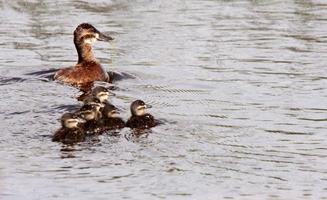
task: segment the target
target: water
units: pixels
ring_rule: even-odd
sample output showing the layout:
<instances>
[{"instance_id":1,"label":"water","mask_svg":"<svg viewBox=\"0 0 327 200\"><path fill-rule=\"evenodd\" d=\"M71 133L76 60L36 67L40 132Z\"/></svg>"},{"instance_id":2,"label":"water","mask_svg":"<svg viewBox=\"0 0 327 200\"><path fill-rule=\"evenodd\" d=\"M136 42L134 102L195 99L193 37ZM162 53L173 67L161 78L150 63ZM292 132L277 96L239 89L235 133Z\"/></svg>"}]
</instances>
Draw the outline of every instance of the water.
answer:
<instances>
[{"instance_id":1,"label":"water","mask_svg":"<svg viewBox=\"0 0 327 200\"><path fill-rule=\"evenodd\" d=\"M95 1L91 4L86 1L14 1L0 1L1 12L0 41L0 121L1 136L0 141L0 199L206 199L327 199L327 142L326 138L327 112L327 78L326 74L327 52L327 5L324 0L256 1L237 0L233 1ZM123 129L119 137L102 136L70 148L51 142L51 135L60 127L59 118L70 107L79 106L76 97L82 93L76 89L53 82L32 72L71 66L78 60L72 40L72 32L78 24L86 21L92 23L96 28L115 37L114 44L96 42L94 49L96 56L107 70L130 74L136 78L122 80L115 83L116 88L113 103L122 109L124 120L129 116L128 107L132 100L139 98L153 105L151 113L166 123L139 138L132 135L128 129Z\"/></svg>"}]
</instances>

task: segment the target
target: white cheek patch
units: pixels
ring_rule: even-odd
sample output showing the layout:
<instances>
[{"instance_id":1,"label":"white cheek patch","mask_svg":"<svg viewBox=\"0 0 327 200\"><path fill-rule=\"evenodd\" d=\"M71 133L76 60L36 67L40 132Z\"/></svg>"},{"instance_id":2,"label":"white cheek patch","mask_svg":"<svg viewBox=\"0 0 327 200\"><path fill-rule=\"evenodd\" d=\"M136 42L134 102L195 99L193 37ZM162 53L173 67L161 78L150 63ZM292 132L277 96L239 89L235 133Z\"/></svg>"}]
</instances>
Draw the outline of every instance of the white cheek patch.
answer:
<instances>
[{"instance_id":1,"label":"white cheek patch","mask_svg":"<svg viewBox=\"0 0 327 200\"><path fill-rule=\"evenodd\" d=\"M93 44L97 39L93 37L89 38L88 38L84 40L84 43L89 44Z\"/></svg>"},{"instance_id":2,"label":"white cheek patch","mask_svg":"<svg viewBox=\"0 0 327 200\"><path fill-rule=\"evenodd\" d=\"M68 128L73 128L77 127L78 123L77 121L69 121L65 123L65 126Z\"/></svg>"},{"instance_id":3,"label":"white cheek patch","mask_svg":"<svg viewBox=\"0 0 327 200\"><path fill-rule=\"evenodd\" d=\"M104 102L109 99L107 98L110 96L106 95L102 95L104 96L100 96L99 100L101 101L99 102Z\"/></svg>"},{"instance_id":4,"label":"white cheek patch","mask_svg":"<svg viewBox=\"0 0 327 200\"><path fill-rule=\"evenodd\" d=\"M103 102L107 100L108 100L109 96L110 95L106 92L100 92L97 96L97 98L101 101L99 102Z\"/></svg>"},{"instance_id":5,"label":"white cheek patch","mask_svg":"<svg viewBox=\"0 0 327 200\"><path fill-rule=\"evenodd\" d=\"M139 108L141 109L137 109L136 113L138 116L142 116L142 115L146 114L145 109L143 108Z\"/></svg>"}]
</instances>

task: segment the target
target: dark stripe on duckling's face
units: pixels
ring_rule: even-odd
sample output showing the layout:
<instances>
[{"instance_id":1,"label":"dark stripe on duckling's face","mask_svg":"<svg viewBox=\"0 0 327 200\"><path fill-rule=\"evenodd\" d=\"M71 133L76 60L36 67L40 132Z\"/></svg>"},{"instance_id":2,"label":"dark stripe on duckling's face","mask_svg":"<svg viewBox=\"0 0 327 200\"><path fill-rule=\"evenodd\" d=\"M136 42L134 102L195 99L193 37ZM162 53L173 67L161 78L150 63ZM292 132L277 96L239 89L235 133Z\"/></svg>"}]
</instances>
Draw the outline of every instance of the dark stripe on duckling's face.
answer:
<instances>
[{"instance_id":1,"label":"dark stripe on duckling's face","mask_svg":"<svg viewBox=\"0 0 327 200\"><path fill-rule=\"evenodd\" d=\"M113 110L109 112L108 111L107 116L109 118L118 118L120 114L118 110Z\"/></svg>"}]
</instances>

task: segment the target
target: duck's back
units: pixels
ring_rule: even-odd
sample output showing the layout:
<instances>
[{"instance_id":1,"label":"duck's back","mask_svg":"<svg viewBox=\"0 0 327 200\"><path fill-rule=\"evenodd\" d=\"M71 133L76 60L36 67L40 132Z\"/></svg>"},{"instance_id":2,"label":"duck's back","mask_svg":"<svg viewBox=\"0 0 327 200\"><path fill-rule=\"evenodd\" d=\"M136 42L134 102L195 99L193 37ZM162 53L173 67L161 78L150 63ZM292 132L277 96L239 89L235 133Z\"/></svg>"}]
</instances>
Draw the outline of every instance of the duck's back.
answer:
<instances>
[{"instance_id":1,"label":"duck's back","mask_svg":"<svg viewBox=\"0 0 327 200\"><path fill-rule=\"evenodd\" d=\"M94 82L95 81L102 81L109 82L109 77L107 72L103 69L99 63L95 61L90 61L92 62L84 62L80 63L73 67L69 68L65 68L60 70L55 74L54 79L64 83L69 84L75 86L83 86Z\"/></svg>"}]
</instances>

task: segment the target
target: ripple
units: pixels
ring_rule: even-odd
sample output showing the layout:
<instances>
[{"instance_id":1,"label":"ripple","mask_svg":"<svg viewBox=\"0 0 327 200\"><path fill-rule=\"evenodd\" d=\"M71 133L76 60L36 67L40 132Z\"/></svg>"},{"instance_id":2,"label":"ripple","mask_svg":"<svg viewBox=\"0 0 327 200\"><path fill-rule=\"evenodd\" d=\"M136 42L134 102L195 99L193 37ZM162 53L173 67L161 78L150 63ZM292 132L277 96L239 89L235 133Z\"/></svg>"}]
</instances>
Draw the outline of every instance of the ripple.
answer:
<instances>
[{"instance_id":1,"label":"ripple","mask_svg":"<svg viewBox=\"0 0 327 200\"><path fill-rule=\"evenodd\" d=\"M293 131L277 130L265 130L266 132L273 133L278 133L292 135L312 135L315 133L300 132Z\"/></svg>"}]
</instances>

